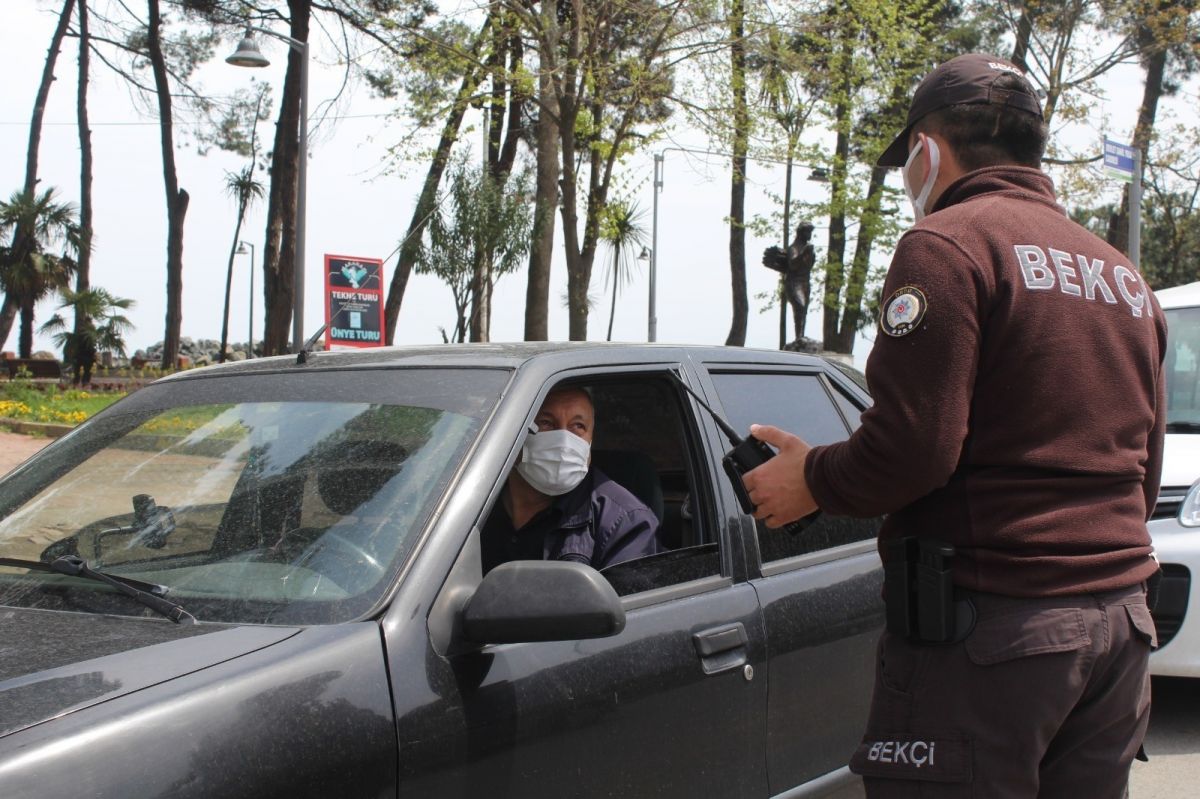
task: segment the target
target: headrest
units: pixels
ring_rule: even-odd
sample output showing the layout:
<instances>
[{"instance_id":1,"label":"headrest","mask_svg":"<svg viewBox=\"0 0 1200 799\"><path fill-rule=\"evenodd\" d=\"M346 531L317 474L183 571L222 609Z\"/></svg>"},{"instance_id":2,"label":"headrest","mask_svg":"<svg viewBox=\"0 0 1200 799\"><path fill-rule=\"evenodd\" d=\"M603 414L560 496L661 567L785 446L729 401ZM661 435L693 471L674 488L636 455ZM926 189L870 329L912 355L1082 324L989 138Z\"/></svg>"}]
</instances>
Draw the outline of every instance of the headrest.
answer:
<instances>
[{"instance_id":1,"label":"headrest","mask_svg":"<svg viewBox=\"0 0 1200 799\"><path fill-rule=\"evenodd\" d=\"M373 498L386 483L399 472L409 453L397 443L375 440L355 440L340 442L326 451L317 454L317 488L321 500L332 512L347 516Z\"/></svg>"}]
</instances>

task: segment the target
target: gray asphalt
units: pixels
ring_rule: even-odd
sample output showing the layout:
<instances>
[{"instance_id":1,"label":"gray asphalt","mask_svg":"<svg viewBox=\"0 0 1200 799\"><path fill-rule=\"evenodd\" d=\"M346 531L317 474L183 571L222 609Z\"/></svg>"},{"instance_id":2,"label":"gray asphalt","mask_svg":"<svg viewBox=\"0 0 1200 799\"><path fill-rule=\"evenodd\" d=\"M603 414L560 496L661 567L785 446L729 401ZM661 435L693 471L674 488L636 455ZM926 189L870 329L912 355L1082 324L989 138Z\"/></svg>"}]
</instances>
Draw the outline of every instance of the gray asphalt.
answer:
<instances>
[{"instance_id":1,"label":"gray asphalt","mask_svg":"<svg viewBox=\"0 0 1200 799\"><path fill-rule=\"evenodd\" d=\"M1154 678L1152 687L1153 701L1150 726L1145 746L1150 762L1135 762L1131 776L1130 793L1131 799L1192 799L1200 794L1200 681L1180 678Z\"/></svg>"}]
</instances>

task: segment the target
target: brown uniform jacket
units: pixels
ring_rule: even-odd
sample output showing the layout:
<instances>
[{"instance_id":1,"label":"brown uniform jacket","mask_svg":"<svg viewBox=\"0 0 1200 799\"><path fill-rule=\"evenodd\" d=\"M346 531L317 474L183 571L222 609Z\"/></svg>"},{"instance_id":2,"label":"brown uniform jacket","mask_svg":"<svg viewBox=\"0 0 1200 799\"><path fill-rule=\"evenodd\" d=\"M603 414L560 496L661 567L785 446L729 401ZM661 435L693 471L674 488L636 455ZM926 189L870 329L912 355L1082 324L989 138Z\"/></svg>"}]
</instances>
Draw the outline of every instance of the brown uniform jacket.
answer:
<instances>
[{"instance_id":1,"label":"brown uniform jacket","mask_svg":"<svg viewBox=\"0 0 1200 799\"><path fill-rule=\"evenodd\" d=\"M861 517L889 513L879 539L916 535L949 541L958 548L954 581L965 588L1013 596L1049 596L1122 588L1146 579L1155 569L1145 522L1157 498L1165 418L1162 367L1166 331L1162 310L1127 257L1067 218L1055 201L1052 180L1036 169L997 166L972 172L947 187L930 215L901 237L885 282L881 325L865 371L875 403L849 441L812 450L804 470L816 502L827 512Z\"/></svg>"}]
</instances>

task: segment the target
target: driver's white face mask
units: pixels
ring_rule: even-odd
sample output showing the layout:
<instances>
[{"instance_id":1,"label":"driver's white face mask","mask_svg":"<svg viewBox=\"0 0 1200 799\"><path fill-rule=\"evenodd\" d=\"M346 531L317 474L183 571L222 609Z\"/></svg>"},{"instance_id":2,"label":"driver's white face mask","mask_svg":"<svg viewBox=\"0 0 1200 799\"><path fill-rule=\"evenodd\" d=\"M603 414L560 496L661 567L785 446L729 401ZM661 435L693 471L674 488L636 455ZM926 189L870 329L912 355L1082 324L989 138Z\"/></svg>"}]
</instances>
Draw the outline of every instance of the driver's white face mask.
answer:
<instances>
[{"instance_id":1,"label":"driver's white face mask","mask_svg":"<svg viewBox=\"0 0 1200 799\"><path fill-rule=\"evenodd\" d=\"M940 150L935 140L921 134L916 145L912 150L902 170L902 176L907 197L912 205L915 221L919 222L927 215L926 206L934 184L938 176L940 161ZM930 155L930 168L923 184L919 192L915 192L912 183L911 173L913 165L927 142Z\"/></svg>"},{"instance_id":2,"label":"driver's white face mask","mask_svg":"<svg viewBox=\"0 0 1200 799\"><path fill-rule=\"evenodd\" d=\"M550 496L558 496L567 493L579 485L587 474L590 457L590 443L568 430L549 430L528 434L522 450L522 459L516 466L517 471L535 490Z\"/></svg>"}]
</instances>

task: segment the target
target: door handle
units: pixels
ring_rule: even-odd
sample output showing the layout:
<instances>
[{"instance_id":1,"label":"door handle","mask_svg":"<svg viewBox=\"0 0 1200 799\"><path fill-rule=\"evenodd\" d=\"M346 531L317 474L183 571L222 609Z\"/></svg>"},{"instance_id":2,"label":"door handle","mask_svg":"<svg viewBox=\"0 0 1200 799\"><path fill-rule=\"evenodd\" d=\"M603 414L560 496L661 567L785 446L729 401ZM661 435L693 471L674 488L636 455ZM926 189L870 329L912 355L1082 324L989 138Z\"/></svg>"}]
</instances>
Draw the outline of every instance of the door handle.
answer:
<instances>
[{"instance_id":1,"label":"door handle","mask_svg":"<svg viewBox=\"0 0 1200 799\"><path fill-rule=\"evenodd\" d=\"M705 674L714 674L741 666L747 662L746 648L748 641L744 625L739 622L693 633L693 642Z\"/></svg>"}]
</instances>

